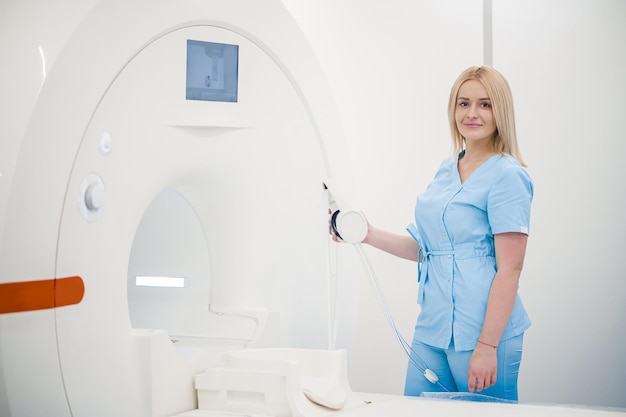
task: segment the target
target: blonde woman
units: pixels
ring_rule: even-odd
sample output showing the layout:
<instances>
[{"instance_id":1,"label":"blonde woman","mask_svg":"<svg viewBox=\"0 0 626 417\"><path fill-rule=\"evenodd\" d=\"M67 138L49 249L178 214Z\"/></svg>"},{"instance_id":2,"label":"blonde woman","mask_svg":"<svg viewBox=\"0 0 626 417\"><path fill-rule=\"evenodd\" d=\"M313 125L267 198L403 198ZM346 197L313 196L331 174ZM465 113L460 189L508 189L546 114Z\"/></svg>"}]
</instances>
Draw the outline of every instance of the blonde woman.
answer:
<instances>
[{"instance_id":1,"label":"blonde woman","mask_svg":"<svg viewBox=\"0 0 626 417\"><path fill-rule=\"evenodd\" d=\"M531 324L517 291L527 244L533 188L532 181L521 158L516 138L512 95L506 79L493 68L482 66L466 69L458 78L452 88L449 101L449 119L455 156L444 160L427 189L416 198L415 222L408 227L408 235L393 234L370 225L364 242L394 255L419 262L418 272L420 313L415 326L412 353L438 377L438 383L432 383L414 363L409 363L404 394L413 395L435 391L468 391L517 402L517 381L522 352L523 333Z\"/></svg>"}]
</instances>

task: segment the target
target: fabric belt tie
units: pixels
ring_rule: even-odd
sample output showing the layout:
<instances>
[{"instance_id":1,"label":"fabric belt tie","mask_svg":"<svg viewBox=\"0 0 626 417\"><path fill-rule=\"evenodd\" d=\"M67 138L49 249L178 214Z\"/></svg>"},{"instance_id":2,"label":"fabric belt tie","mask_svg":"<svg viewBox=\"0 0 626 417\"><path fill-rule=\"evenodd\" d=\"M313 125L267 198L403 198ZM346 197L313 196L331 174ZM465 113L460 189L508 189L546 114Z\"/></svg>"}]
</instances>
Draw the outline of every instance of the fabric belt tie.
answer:
<instances>
[{"instance_id":1,"label":"fabric belt tie","mask_svg":"<svg viewBox=\"0 0 626 417\"><path fill-rule=\"evenodd\" d=\"M454 245L452 249L436 250L429 251L424 244L422 237L414 224L410 224L406 229L409 233L419 245L417 257L418 265L418 281L419 285L418 296L418 303L422 305L425 284L428 279L428 273L429 265L433 258L437 256L448 256L452 259L450 274L454 276L454 262L459 260L480 257L487 257L494 256L493 252L486 248L476 247L475 242L468 242Z\"/></svg>"},{"instance_id":2,"label":"fabric belt tie","mask_svg":"<svg viewBox=\"0 0 626 417\"><path fill-rule=\"evenodd\" d=\"M432 251L424 250L422 244L418 241L420 245L417 256L418 262L418 281L419 287L418 294L418 298L417 302L421 305L423 300L424 290L425 284L428 277L428 266L430 261L433 256L454 256L455 253L454 250L436 250Z\"/></svg>"}]
</instances>

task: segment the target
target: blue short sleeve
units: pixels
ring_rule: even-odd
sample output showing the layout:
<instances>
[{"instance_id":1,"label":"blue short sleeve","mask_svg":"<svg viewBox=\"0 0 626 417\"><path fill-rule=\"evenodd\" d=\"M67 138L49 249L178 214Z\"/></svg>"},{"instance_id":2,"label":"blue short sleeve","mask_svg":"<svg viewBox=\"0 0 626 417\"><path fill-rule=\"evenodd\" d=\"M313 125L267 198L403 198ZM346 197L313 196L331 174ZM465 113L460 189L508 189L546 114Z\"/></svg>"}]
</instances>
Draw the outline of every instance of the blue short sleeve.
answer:
<instances>
[{"instance_id":1,"label":"blue short sleeve","mask_svg":"<svg viewBox=\"0 0 626 417\"><path fill-rule=\"evenodd\" d=\"M529 233L530 219L530 209L534 191L532 181L526 169L516 163L505 165L497 180L493 185L488 195L487 205L489 222L493 234L512 232Z\"/></svg>"}]
</instances>

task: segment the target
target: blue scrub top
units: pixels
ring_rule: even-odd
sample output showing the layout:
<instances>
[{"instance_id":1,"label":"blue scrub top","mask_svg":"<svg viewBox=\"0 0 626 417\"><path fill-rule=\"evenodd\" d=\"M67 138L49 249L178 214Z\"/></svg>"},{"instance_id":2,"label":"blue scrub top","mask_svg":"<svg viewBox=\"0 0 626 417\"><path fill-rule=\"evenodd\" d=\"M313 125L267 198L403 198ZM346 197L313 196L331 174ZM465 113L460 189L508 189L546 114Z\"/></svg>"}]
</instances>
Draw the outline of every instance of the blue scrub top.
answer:
<instances>
[{"instance_id":1,"label":"blue scrub top","mask_svg":"<svg viewBox=\"0 0 626 417\"><path fill-rule=\"evenodd\" d=\"M421 309L415 329L414 339L426 344L443 349L453 346L458 351L473 350L479 338L484 320L490 288L496 272L494 244L494 235L499 233L516 232L528 234L533 187L531 179L525 168L511 156L498 154L485 161L462 185L457 166L459 157L448 158L442 163L433 180L424 192L418 196L415 208L415 224L410 224L407 229L420 246L418 273L419 290L418 299ZM518 295L509 321L503 333L502 340L517 336L525 331L531 323Z\"/></svg>"}]
</instances>

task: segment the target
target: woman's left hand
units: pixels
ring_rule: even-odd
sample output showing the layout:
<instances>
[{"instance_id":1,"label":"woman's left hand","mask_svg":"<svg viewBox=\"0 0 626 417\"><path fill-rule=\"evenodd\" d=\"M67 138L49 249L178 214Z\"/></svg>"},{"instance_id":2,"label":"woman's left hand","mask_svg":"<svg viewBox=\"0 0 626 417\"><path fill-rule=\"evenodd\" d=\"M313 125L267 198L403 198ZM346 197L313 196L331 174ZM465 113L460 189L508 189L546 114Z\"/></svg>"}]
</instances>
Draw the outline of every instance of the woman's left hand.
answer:
<instances>
[{"instance_id":1,"label":"woman's left hand","mask_svg":"<svg viewBox=\"0 0 626 417\"><path fill-rule=\"evenodd\" d=\"M497 374L497 360L496 349L479 343L475 349L470 360L468 375L468 387L470 392L478 392L495 385Z\"/></svg>"}]
</instances>

